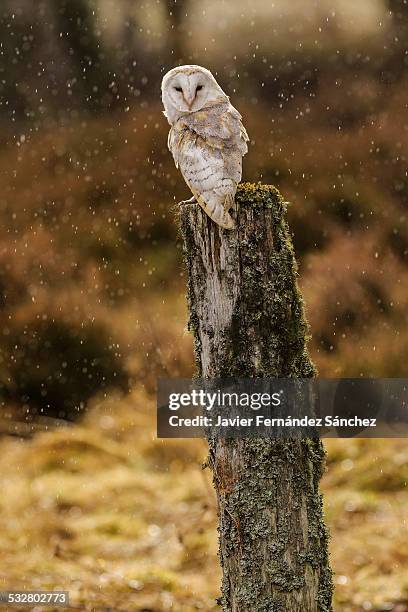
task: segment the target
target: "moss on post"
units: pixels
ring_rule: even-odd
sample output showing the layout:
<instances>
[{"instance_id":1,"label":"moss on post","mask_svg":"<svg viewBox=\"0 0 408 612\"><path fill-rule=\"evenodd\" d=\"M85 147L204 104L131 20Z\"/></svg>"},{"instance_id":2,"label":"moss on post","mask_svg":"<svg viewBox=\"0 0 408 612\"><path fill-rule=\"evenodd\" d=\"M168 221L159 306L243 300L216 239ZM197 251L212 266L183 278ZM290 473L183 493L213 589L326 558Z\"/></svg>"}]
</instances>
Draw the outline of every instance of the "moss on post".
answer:
<instances>
[{"instance_id":1,"label":"moss on post","mask_svg":"<svg viewBox=\"0 0 408 612\"><path fill-rule=\"evenodd\" d=\"M197 368L199 377L312 377L315 370L306 350L307 332L302 300L297 284L296 262L285 218L285 203L274 186L247 184L240 185L236 198L237 230L231 231L222 230L209 219L198 205L191 204L181 207L180 222L189 277L188 283L189 325L194 335ZM332 584L328 556L328 539L322 512L322 502L318 487L324 464L324 450L319 440L279 440L260 438L256 439L209 439L209 462L212 469L219 510L220 557L223 573L221 604L223 610L230 612L327 612L331 610Z\"/></svg>"}]
</instances>

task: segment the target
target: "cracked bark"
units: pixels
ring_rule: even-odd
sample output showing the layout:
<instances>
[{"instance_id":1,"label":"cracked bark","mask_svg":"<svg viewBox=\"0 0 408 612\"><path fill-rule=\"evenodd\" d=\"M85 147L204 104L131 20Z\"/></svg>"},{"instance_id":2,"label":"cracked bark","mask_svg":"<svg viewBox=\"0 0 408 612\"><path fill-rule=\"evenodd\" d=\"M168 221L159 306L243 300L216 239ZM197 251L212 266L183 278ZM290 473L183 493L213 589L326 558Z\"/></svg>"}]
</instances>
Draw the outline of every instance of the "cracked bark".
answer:
<instances>
[{"instance_id":1,"label":"cracked bark","mask_svg":"<svg viewBox=\"0 0 408 612\"><path fill-rule=\"evenodd\" d=\"M189 326L194 335L197 375L205 378L236 377L309 377L314 375L314 368L306 350L307 326L304 318L302 299L297 286L295 258L285 218L285 204L276 188L264 185L244 184L239 186L236 198L237 230L225 231L211 221L197 204L187 204L180 208L180 224L188 273ZM259 438L255 439L210 439L208 464L212 468L219 513L219 551L223 574L220 603L223 610L230 612L327 612L332 610L332 583L328 555L328 538L322 512L322 500L318 488L324 465L324 451L320 440L278 440Z\"/></svg>"}]
</instances>

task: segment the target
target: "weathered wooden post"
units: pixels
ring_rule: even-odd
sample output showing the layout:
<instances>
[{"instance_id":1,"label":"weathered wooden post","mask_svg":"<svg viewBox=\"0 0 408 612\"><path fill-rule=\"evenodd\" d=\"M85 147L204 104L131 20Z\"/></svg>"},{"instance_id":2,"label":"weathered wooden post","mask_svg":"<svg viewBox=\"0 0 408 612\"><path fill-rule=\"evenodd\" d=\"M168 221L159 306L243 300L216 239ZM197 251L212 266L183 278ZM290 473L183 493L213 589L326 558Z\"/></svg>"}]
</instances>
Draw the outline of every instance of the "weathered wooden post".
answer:
<instances>
[{"instance_id":1,"label":"weathered wooden post","mask_svg":"<svg viewBox=\"0 0 408 612\"><path fill-rule=\"evenodd\" d=\"M194 334L198 375L203 378L238 377L312 377L314 369L306 350L307 327L304 319L302 301L297 285L294 253L284 216L285 205L276 188L264 185L244 184L239 187L236 198L237 230L224 231L211 221L196 203L181 206L180 218L186 264L188 269L188 298L190 314L190 328ZM326 612L332 610L332 585L328 554L328 538L322 515L322 503L318 488L324 464L324 450L319 440L290 440L263 438L209 440L209 459L218 501L219 517L220 558L223 572L221 604L223 610L230 612Z\"/></svg>"}]
</instances>

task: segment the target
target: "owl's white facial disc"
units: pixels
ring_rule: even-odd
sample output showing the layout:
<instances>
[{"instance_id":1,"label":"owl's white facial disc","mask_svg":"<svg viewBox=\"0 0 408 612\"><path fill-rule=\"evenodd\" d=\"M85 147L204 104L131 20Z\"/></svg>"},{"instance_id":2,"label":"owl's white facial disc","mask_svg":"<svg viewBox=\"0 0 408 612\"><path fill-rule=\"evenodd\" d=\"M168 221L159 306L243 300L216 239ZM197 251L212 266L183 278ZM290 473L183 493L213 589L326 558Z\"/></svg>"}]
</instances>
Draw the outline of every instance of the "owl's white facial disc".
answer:
<instances>
[{"instance_id":1,"label":"owl's white facial disc","mask_svg":"<svg viewBox=\"0 0 408 612\"><path fill-rule=\"evenodd\" d=\"M190 113L198 111L207 105L227 100L228 98L209 71L199 66L183 66L170 70L164 77L162 83L162 98L165 109L165 113L169 120L174 120L175 115Z\"/></svg>"}]
</instances>

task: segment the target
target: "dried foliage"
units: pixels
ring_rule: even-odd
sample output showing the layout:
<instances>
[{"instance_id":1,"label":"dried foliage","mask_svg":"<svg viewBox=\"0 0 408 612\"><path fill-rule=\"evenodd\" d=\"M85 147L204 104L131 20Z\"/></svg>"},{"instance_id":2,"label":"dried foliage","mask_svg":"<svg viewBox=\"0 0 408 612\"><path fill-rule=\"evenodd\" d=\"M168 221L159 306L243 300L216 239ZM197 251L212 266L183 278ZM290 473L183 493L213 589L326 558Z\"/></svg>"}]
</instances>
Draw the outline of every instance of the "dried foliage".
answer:
<instances>
[{"instance_id":1,"label":"dried foliage","mask_svg":"<svg viewBox=\"0 0 408 612\"><path fill-rule=\"evenodd\" d=\"M51 429L26 440L1 437L0 587L69 588L74 603L88 609L214 611L218 587L214 501L207 475L198 468L205 451L202 442L154 442L152 399L157 376L191 376L193 369L192 341L186 331L185 280L173 205L188 194L166 149L167 128L158 99L160 69L178 59L210 64L244 116L252 142L244 164L244 180L275 184L287 200L311 335L310 349L321 376L405 376L408 354L407 305L407 152L406 5L398 0L372 4L348 31L345 2L335 19L323 1L303 14L304 3L286 3L290 14L270 23L260 9L254 19L234 19L235 3L226 18L210 22L219 3L209 1L210 10L196 22L217 32L207 52L207 40L178 34L189 32L199 3L191 3L193 13L185 23L184 3L163 2L152 18L150 36L141 24L148 16L148 2L132 14L133 3L121 2L127 24L112 47L98 11L95 24L84 0L33 3L5 0L0 16L1 49L0 118L0 431L23 437L50 425L49 417L83 418L72 427L53 419ZM406 612L408 605L406 570L407 459L404 441L339 441L328 443L328 472L324 483L336 585L336 612Z\"/></svg>"}]
</instances>

